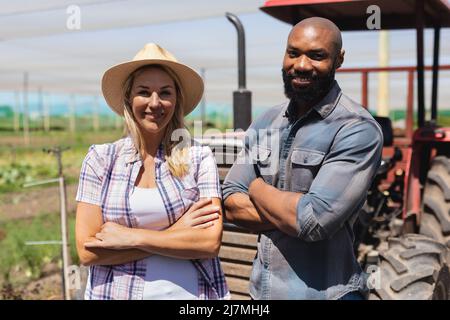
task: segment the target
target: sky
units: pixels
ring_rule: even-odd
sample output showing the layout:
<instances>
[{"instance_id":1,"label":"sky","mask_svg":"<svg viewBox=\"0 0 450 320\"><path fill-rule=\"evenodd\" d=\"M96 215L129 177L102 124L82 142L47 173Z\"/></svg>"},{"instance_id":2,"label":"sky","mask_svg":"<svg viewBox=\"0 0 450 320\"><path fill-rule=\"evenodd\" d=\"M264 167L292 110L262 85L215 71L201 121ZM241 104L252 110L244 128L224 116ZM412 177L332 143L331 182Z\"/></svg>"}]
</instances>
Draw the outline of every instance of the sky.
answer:
<instances>
[{"instance_id":1,"label":"sky","mask_svg":"<svg viewBox=\"0 0 450 320\"><path fill-rule=\"evenodd\" d=\"M50 0L36 1L26 0L6 1L0 0L0 105L21 105L24 77L26 71L29 79L29 102L31 113L38 114L41 104L38 92L42 92L43 100L53 114L67 114L70 101L74 101L77 113L89 113L97 102L101 113L111 114L100 92L101 78L105 70L115 64L129 60L148 42L155 42L172 52L180 61L189 65L204 75L206 87L204 96L208 111L215 110L230 113L232 108L232 93L237 87L237 40L235 28L224 16L227 11L237 14L244 26L246 35L247 88L252 91L252 102L254 110L261 110L284 101L281 73L281 65L290 26L271 17L259 10L265 1L255 0L230 0L224 1L202 0L168 0L164 1L140 0ZM343 40L346 53L344 67L378 66L379 31L343 32ZM415 66L415 32L411 30L389 31L389 44L390 66ZM390 75L390 103L393 109L404 107L406 100L406 73ZM338 74L337 78L345 93L357 101L361 100L360 74L344 75ZM440 78L439 102L441 109L450 109L450 71L443 71ZM450 29L442 29L441 34L440 64L450 64ZM371 75L369 79L369 108L376 109L377 75ZM431 65L433 33L428 29L425 33L425 63ZM69 29L67 23L74 14L69 7L75 3L79 9L80 28ZM431 74L426 73L426 103L430 102Z\"/></svg>"}]
</instances>

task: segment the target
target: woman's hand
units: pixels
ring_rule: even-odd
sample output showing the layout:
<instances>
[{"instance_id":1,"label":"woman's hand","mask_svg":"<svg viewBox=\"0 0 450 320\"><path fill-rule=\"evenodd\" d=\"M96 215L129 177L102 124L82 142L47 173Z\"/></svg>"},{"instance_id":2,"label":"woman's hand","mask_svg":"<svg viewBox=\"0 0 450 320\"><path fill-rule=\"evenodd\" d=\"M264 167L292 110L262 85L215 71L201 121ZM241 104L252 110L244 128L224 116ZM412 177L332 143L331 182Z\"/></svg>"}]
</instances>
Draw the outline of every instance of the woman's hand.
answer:
<instances>
[{"instance_id":1,"label":"woman's hand","mask_svg":"<svg viewBox=\"0 0 450 320\"><path fill-rule=\"evenodd\" d=\"M177 221L169 229L175 230L181 228L207 228L213 226L215 222L219 217L220 207L212 204L212 199L202 199L192 205Z\"/></svg>"},{"instance_id":2,"label":"woman's hand","mask_svg":"<svg viewBox=\"0 0 450 320\"><path fill-rule=\"evenodd\" d=\"M95 235L95 238L91 238L91 240L84 243L85 248L100 248L113 249L117 250L135 248L135 234L132 229L116 223L111 222L107 222L101 226L101 231Z\"/></svg>"}]
</instances>

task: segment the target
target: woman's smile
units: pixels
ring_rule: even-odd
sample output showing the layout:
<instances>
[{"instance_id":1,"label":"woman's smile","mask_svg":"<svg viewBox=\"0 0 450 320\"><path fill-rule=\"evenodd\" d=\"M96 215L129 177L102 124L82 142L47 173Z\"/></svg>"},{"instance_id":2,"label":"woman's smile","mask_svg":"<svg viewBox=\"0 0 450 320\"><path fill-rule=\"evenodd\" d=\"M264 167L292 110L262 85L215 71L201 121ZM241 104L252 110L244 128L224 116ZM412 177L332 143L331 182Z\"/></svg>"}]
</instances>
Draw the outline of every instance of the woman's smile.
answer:
<instances>
[{"instance_id":1,"label":"woman's smile","mask_svg":"<svg viewBox=\"0 0 450 320\"><path fill-rule=\"evenodd\" d=\"M164 110L162 109L155 111L144 112L144 114L143 114L145 119L151 121L155 121L159 120L164 117Z\"/></svg>"},{"instance_id":2,"label":"woman's smile","mask_svg":"<svg viewBox=\"0 0 450 320\"><path fill-rule=\"evenodd\" d=\"M165 128L170 122L175 110L177 99L175 84L172 78L163 70L156 68L150 68L140 73L134 80L131 98L132 108L137 124L145 131L149 133L154 133L159 132Z\"/></svg>"}]
</instances>

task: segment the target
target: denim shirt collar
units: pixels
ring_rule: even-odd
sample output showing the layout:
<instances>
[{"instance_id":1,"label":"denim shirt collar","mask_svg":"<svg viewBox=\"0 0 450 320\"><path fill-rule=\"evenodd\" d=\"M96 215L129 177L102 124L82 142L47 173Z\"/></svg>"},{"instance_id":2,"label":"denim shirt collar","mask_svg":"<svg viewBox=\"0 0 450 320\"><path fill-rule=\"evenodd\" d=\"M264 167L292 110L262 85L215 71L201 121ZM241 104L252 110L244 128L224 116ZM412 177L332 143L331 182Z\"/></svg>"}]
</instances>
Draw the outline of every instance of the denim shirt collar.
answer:
<instances>
[{"instance_id":1,"label":"denim shirt collar","mask_svg":"<svg viewBox=\"0 0 450 320\"><path fill-rule=\"evenodd\" d=\"M312 108L324 119L333 111L339 101L340 98L342 94L342 90L335 79L330 90L324 98Z\"/></svg>"}]
</instances>

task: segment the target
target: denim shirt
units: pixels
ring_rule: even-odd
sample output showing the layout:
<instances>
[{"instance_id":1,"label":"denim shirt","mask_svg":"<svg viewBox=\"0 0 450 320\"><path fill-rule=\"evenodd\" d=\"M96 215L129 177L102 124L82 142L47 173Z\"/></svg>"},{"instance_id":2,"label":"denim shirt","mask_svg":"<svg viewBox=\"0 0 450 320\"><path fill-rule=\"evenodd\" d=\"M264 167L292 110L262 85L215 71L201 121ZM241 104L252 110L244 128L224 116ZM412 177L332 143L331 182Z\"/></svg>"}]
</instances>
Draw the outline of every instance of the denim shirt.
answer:
<instances>
[{"instance_id":1,"label":"denim shirt","mask_svg":"<svg viewBox=\"0 0 450 320\"><path fill-rule=\"evenodd\" d=\"M234 193L248 193L248 186L256 177L254 164L265 181L281 190L304 194L297 205L297 237L290 236L279 230L264 231L259 237L257 255L254 261L250 282L250 294L255 299L338 299L350 292L359 291L364 295L368 295L367 277L356 260L353 250L353 224L366 198L366 194L380 163L383 140L381 128L366 109L343 94L336 81L328 94L304 116L294 121L285 116L287 110L294 107L288 102L272 108L257 119L246 132L244 146L223 183L223 199Z\"/></svg>"}]
</instances>

